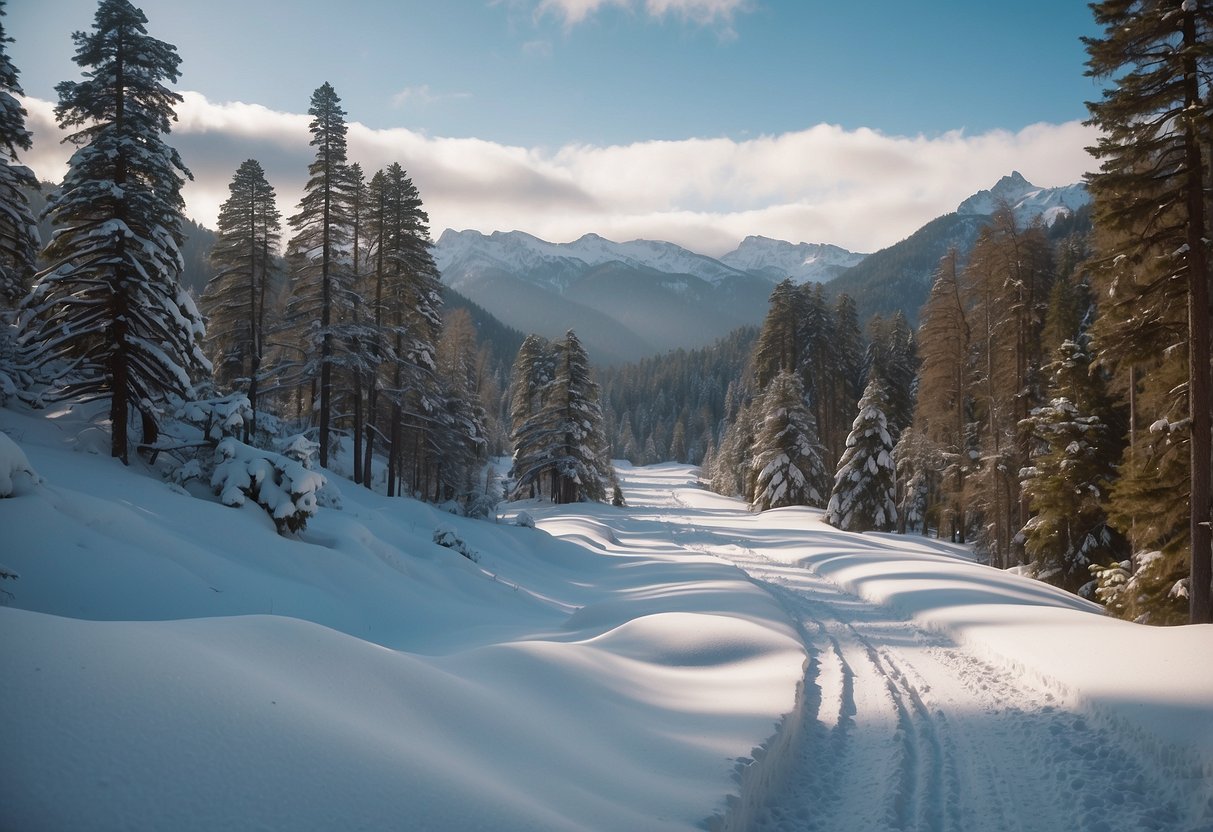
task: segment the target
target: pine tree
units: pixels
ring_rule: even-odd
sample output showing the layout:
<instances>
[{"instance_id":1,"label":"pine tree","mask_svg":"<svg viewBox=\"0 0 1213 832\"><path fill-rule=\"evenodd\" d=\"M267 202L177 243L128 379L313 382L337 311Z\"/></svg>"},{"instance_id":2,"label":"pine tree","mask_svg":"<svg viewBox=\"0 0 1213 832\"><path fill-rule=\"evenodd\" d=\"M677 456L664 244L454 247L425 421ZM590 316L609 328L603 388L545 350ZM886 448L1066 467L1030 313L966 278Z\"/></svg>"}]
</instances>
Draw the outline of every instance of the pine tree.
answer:
<instances>
[{"instance_id":1,"label":"pine tree","mask_svg":"<svg viewBox=\"0 0 1213 832\"><path fill-rule=\"evenodd\" d=\"M483 460L487 446L486 413L480 399L482 379L474 325L467 310L459 309L446 317L436 351L437 371L443 387L443 402L438 479L443 499L457 498L467 506L476 489L479 478L479 463Z\"/></svg>"},{"instance_id":2,"label":"pine tree","mask_svg":"<svg viewBox=\"0 0 1213 832\"><path fill-rule=\"evenodd\" d=\"M559 503L604 499L606 485L610 477L598 390L590 375L589 359L574 332L570 330L563 341L556 343L555 376L545 390L544 407L515 429L515 492L547 476L550 480L553 501Z\"/></svg>"},{"instance_id":3,"label":"pine tree","mask_svg":"<svg viewBox=\"0 0 1213 832\"><path fill-rule=\"evenodd\" d=\"M280 242L281 216L277 208L275 193L258 161L250 159L240 165L229 186L229 197L220 208L216 240L209 259L215 273L207 285L200 304L208 320L208 348L215 366L215 381L222 388L230 388L244 379L253 417L245 428L245 442L256 428L259 387L269 308L273 295L273 283L277 269L275 258Z\"/></svg>"},{"instance_id":4,"label":"pine tree","mask_svg":"<svg viewBox=\"0 0 1213 832\"><path fill-rule=\"evenodd\" d=\"M1132 557L1098 570L1097 596L1114 614L1143 623L1182 624L1190 620L1191 531L1190 526L1190 423L1185 389L1189 371L1186 341L1187 305L1182 282L1169 279L1168 253L1159 251L1136 263L1129 257L1100 261L1092 276L1102 302L1092 331L1102 366L1113 369L1112 379L1128 403L1130 429L1107 509L1112 524L1130 540ZM1099 251L1116 251L1118 233L1097 226L1096 246ZM1096 203L1117 197L1097 192Z\"/></svg>"},{"instance_id":5,"label":"pine tree","mask_svg":"<svg viewBox=\"0 0 1213 832\"><path fill-rule=\"evenodd\" d=\"M428 425L441 405L442 398L436 375L435 348L442 325L440 310L442 303L440 277L432 256L427 215L416 187L399 164L393 163L384 171L389 196L388 277L384 295L387 311L384 319L389 327L391 351L384 392L392 403L389 455L389 495L404 459L407 428L418 452L413 454L412 479L415 491L419 484L430 453L422 446L430 438Z\"/></svg>"},{"instance_id":6,"label":"pine tree","mask_svg":"<svg viewBox=\"0 0 1213 832\"><path fill-rule=\"evenodd\" d=\"M286 317L304 328L307 334L301 347L305 356L305 375L319 386L317 408L319 463L323 468L328 465L331 440L330 431L333 397L332 374L337 347L335 327L340 302L350 291L351 271L343 260L351 232L348 205L348 177L346 173L346 114L333 87L327 82L313 92L309 109L311 145L316 148L316 156L308 169L309 178L297 213L288 219L294 235L288 243L287 255L292 267L292 289Z\"/></svg>"},{"instance_id":7,"label":"pine tree","mask_svg":"<svg viewBox=\"0 0 1213 832\"><path fill-rule=\"evenodd\" d=\"M1210 481L1213 438L1210 391L1210 273L1209 240L1213 237L1206 198L1210 175L1208 153L1213 104L1208 77L1212 63L1213 5L1206 0L1165 3L1154 0L1104 0L1091 4L1097 24L1103 27L1103 36L1082 38L1089 54L1088 74L1098 79L1110 79L1099 102L1088 103L1091 121L1102 133L1092 152L1100 161L1100 171L1087 177L1096 201L1095 222L1114 234L1103 239L1114 244L1099 251L1109 262L1121 257L1148 270L1151 259L1164 258L1165 270L1130 288L1141 297L1135 302L1144 321L1158 320L1156 298L1170 293L1164 284L1180 282L1187 309L1187 413L1189 421L1189 460L1190 620L1194 623L1213 622L1213 486Z\"/></svg>"},{"instance_id":8,"label":"pine tree","mask_svg":"<svg viewBox=\"0 0 1213 832\"><path fill-rule=\"evenodd\" d=\"M23 313L23 340L32 348L35 361L44 367L57 360L69 361L73 372L63 378L61 394L110 399L113 456L128 462L128 414L132 408L141 415L144 443L157 441L161 405L169 395L188 396L192 375L211 371L200 344L204 331L201 316L179 284L183 177L190 175L176 152L163 141L181 97L161 82L177 80L180 60L174 47L147 35L145 15L125 0L101 0L91 33L75 32L76 63L85 69L85 81L59 83L56 116L62 129L80 128L68 138L78 146L63 184L50 195L46 211L59 231L43 253L51 265L39 275Z\"/></svg>"},{"instance_id":9,"label":"pine tree","mask_svg":"<svg viewBox=\"0 0 1213 832\"><path fill-rule=\"evenodd\" d=\"M824 521L844 531L893 531L897 523L895 484L896 473L893 452L894 446L884 413L887 398L879 379L871 379L859 403L859 411L847 440L847 447L839 464Z\"/></svg>"},{"instance_id":10,"label":"pine tree","mask_svg":"<svg viewBox=\"0 0 1213 832\"><path fill-rule=\"evenodd\" d=\"M1116 463L1121 453L1120 428L1099 372L1090 373L1090 358L1080 342L1066 341L1059 347L1050 366L1049 403L1035 409L1024 423L1041 448L1025 472L1024 488L1034 513L1023 529L1030 570L1035 577L1074 592L1090 582L1090 565L1119 561L1127 554L1124 538L1110 526L1105 506L1116 474Z\"/></svg>"},{"instance_id":11,"label":"pine tree","mask_svg":"<svg viewBox=\"0 0 1213 832\"><path fill-rule=\"evenodd\" d=\"M902 431L912 423L915 394L915 381L919 364L916 341L903 313L899 311L887 321L877 316L869 324L871 338L866 358L869 379L874 376L880 377L888 398L886 415L894 442L898 440Z\"/></svg>"},{"instance_id":12,"label":"pine tree","mask_svg":"<svg viewBox=\"0 0 1213 832\"><path fill-rule=\"evenodd\" d=\"M1022 539L1018 534L1028 516L1028 506L1019 484L1018 472L1027 465L1031 438L1019 427L1032 408L1041 402L1043 395L1039 370L1045 359L1041 347L1041 335L1053 273L1052 252L1042 225L1020 228L1009 206L1001 206L980 233L964 273L964 280L976 367L970 389L975 408L980 466L972 480L974 506L982 513L981 543L996 564L1005 567L1014 562L1024 562Z\"/></svg>"},{"instance_id":13,"label":"pine tree","mask_svg":"<svg viewBox=\"0 0 1213 832\"><path fill-rule=\"evenodd\" d=\"M531 496L537 496L542 486L540 478L536 475L530 477L524 482L520 480L521 473L537 470L542 460L541 449L538 444L529 441L530 436L522 432L545 408L551 384L555 376L554 353L548 341L534 333L524 339L514 362L509 390L510 405L511 439L513 447L513 463L511 475L515 482L514 498L520 496L525 488Z\"/></svg>"},{"instance_id":14,"label":"pine tree","mask_svg":"<svg viewBox=\"0 0 1213 832\"><path fill-rule=\"evenodd\" d=\"M25 127L26 111L14 96L23 94L18 78L18 72L8 56L5 44L11 42L0 21L0 260L0 303L13 306L27 293L29 281L35 270L39 234L26 192L39 186L30 168L18 164L18 150L30 151L32 144L31 134ZM0 0L0 18L4 15L4 2Z\"/></svg>"},{"instance_id":15,"label":"pine tree","mask_svg":"<svg viewBox=\"0 0 1213 832\"><path fill-rule=\"evenodd\" d=\"M803 385L795 374L783 371L773 379L762 399L762 423L754 442L755 493L752 504L759 511L791 505L823 506L828 485L828 475L822 461L822 450L811 413L805 405Z\"/></svg>"},{"instance_id":16,"label":"pine tree","mask_svg":"<svg viewBox=\"0 0 1213 832\"><path fill-rule=\"evenodd\" d=\"M804 316L801 293L789 278L776 285L769 298L769 308L753 352L752 367L759 389L763 388L780 372L794 370L798 367L801 359L801 329Z\"/></svg>"},{"instance_id":17,"label":"pine tree","mask_svg":"<svg viewBox=\"0 0 1213 832\"><path fill-rule=\"evenodd\" d=\"M954 542L965 543L969 521L966 511L968 500L966 483L972 469L971 447L968 441L971 409L970 382L972 337L962 290L958 253L953 248L940 262L927 303L923 309L919 338L922 348L922 362L917 382L918 392L913 420L914 430L923 446L920 455L926 464L935 459L940 482L934 487L939 498L927 506L927 515L935 515L941 537L946 523Z\"/></svg>"}]
</instances>

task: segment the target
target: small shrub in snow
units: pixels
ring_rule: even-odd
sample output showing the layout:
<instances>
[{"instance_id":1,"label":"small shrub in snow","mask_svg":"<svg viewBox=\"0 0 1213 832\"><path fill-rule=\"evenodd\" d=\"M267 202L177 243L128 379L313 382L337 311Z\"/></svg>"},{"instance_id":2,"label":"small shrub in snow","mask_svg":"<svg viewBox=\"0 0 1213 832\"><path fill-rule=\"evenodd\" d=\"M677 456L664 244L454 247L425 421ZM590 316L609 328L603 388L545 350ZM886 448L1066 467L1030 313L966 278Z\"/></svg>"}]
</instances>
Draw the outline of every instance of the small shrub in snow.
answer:
<instances>
[{"instance_id":1,"label":"small shrub in snow","mask_svg":"<svg viewBox=\"0 0 1213 832\"><path fill-rule=\"evenodd\" d=\"M204 438L208 441L217 443L226 437L238 437L242 434L245 423L251 420L253 413L248 397L243 394L233 394L223 397L185 402L179 406L175 415L177 419L188 423L201 430Z\"/></svg>"},{"instance_id":2,"label":"small shrub in snow","mask_svg":"<svg viewBox=\"0 0 1213 832\"><path fill-rule=\"evenodd\" d=\"M310 470L315 467L319 444L303 434L295 434L278 441L274 444L283 456L297 461L305 468ZM342 495L336 485L325 477L315 493L316 504L320 507L340 510L342 506Z\"/></svg>"},{"instance_id":3,"label":"small shrub in snow","mask_svg":"<svg viewBox=\"0 0 1213 832\"><path fill-rule=\"evenodd\" d=\"M30 464L24 452L6 433L0 432L0 498L19 496L29 493L41 480Z\"/></svg>"},{"instance_id":4,"label":"small shrub in snow","mask_svg":"<svg viewBox=\"0 0 1213 832\"><path fill-rule=\"evenodd\" d=\"M517 514L515 518L514 525L527 528L535 528L535 522L533 518L529 513L522 511Z\"/></svg>"},{"instance_id":5,"label":"small shrub in snow","mask_svg":"<svg viewBox=\"0 0 1213 832\"><path fill-rule=\"evenodd\" d=\"M448 529L439 528L434 531L433 542L438 545L456 551L473 562L479 562L479 554L453 532Z\"/></svg>"},{"instance_id":6,"label":"small shrub in snow","mask_svg":"<svg viewBox=\"0 0 1213 832\"><path fill-rule=\"evenodd\" d=\"M273 519L279 532L302 530L318 508L317 494L325 485L326 479L323 474L307 469L301 461L285 455L253 448L229 436L216 447L216 463L210 485L226 506L242 506L248 498L262 506Z\"/></svg>"}]
</instances>

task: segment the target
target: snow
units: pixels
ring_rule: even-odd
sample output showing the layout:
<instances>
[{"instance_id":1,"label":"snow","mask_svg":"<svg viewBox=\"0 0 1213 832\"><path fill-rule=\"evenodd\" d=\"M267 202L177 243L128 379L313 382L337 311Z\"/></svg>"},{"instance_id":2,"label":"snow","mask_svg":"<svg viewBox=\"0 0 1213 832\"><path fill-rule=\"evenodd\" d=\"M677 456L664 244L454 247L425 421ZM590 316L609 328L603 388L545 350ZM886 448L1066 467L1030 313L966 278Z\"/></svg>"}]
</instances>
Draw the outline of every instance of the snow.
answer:
<instances>
[{"instance_id":1,"label":"snow","mask_svg":"<svg viewBox=\"0 0 1213 832\"><path fill-rule=\"evenodd\" d=\"M569 243L551 243L520 231L484 233L472 230L457 231L447 228L432 249L436 265L445 276L455 275L455 288L470 275L503 271L558 290L563 290L569 281L590 268L614 262L663 274L689 274L713 284L744 273L713 258L692 252L674 244L662 241L640 240L618 243L591 233Z\"/></svg>"},{"instance_id":2,"label":"snow","mask_svg":"<svg viewBox=\"0 0 1213 832\"><path fill-rule=\"evenodd\" d=\"M751 273L775 282L790 276L796 283L828 281L866 257L829 244L792 243L755 236L747 237L735 250L717 258L693 252L669 242L649 240L615 242L591 233L568 243L552 243L519 231L485 234L472 230L456 231L448 228L439 238L432 252L441 273L455 277L456 283L470 275L502 271L560 290L574 276L592 267L614 262L667 275L692 275L712 284Z\"/></svg>"},{"instance_id":3,"label":"snow","mask_svg":"<svg viewBox=\"0 0 1213 832\"><path fill-rule=\"evenodd\" d=\"M0 498L21 496L29 492L40 479L30 464L23 450L9 437L4 432L0 432Z\"/></svg>"},{"instance_id":4,"label":"snow","mask_svg":"<svg viewBox=\"0 0 1213 832\"><path fill-rule=\"evenodd\" d=\"M1002 203L1008 204L1012 209L1019 224L1026 227L1039 217L1049 227L1058 219L1073 212L1091 201L1084 182L1056 188L1039 188L1024 178L1020 172L1014 171L1008 176L1003 176L990 190L982 190L960 203L956 213L986 215L993 214Z\"/></svg>"},{"instance_id":5,"label":"snow","mask_svg":"<svg viewBox=\"0 0 1213 832\"><path fill-rule=\"evenodd\" d=\"M1152 629L1106 618L1096 606L1043 584L974 563L965 548L916 536L846 533L827 527L813 509L785 508L760 513L700 488L689 466L618 467L628 507L505 503L498 524L450 516L418 503L345 487L341 511L323 507L297 535L279 536L263 510L196 498L151 473L87 452L95 432L72 413L35 414L0 409L0 426L44 479L0 506L0 560L18 574L0 611L0 709L7 717L0 758L0 828L690 830L1087 828L1204 830L1213 825L1213 694L1213 626Z\"/></svg>"},{"instance_id":6,"label":"snow","mask_svg":"<svg viewBox=\"0 0 1213 832\"><path fill-rule=\"evenodd\" d=\"M809 282L825 283L837 276L840 272L861 262L868 255L849 251L834 245L822 243L794 243L754 235L745 238L736 249L722 256L720 260L727 265L740 270L762 275L776 282L788 277L798 284Z\"/></svg>"}]
</instances>

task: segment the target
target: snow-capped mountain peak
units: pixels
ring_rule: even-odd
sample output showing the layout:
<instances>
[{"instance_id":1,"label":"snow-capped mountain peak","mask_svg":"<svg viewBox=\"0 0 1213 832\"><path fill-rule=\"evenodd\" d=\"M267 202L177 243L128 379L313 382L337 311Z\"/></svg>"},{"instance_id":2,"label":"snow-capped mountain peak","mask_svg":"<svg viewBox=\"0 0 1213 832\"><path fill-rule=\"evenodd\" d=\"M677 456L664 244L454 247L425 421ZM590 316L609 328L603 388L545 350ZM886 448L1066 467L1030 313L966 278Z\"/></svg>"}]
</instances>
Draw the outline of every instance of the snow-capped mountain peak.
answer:
<instances>
[{"instance_id":1,"label":"snow-capped mountain peak","mask_svg":"<svg viewBox=\"0 0 1213 832\"><path fill-rule=\"evenodd\" d=\"M742 276L742 272L708 256L695 253L670 242L643 240L618 243L591 232L569 243L551 243L521 231L497 232L487 235L472 230L458 231L448 229L441 235L434 249L435 262L444 274L492 267L516 274L527 274L531 281L562 289L573 273L612 262L668 274L690 274L714 285L730 277Z\"/></svg>"},{"instance_id":2,"label":"snow-capped mountain peak","mask_svg":"<svg viewBox=\"0 0 1213 832\"><path fill-rule=\"evenodd\" d=\"M1010 205L1019 223L1027 225L1040 216L1047 225L1089 203L1090 199L1084 183L1052 188L1041 188L1031 183L1018 171L1013 171L1010 175L1002 177L992 188L980 191L961 202L957 209L958 214L991 215L1002 204Z\"/></svg>"},{"instance_id":3,"label":"snow-capped mountain peak","mask_svg":"<svg viewBox=\"0 0 1213 832\"><path fill-rule=\"evenodd\" d=\"M794 243L753 235L745 238L736 249L720 258L723 263L737 269L766 277L774 282L790 277L796 283L828 281L847 268L857 264L865 258L866 254L855 253L834 245L821 243Z\"/></svg>"}]
</instances>

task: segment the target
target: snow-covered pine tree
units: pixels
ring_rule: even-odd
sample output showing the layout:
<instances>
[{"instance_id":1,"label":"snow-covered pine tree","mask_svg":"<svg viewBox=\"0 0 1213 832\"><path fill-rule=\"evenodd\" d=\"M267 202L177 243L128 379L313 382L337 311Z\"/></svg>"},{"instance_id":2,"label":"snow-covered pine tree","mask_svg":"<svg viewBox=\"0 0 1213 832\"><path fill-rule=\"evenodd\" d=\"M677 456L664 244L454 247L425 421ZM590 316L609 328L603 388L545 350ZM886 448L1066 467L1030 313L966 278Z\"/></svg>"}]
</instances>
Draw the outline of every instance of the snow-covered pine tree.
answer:
<instances>
[{"instance_id":1,"label":"snow-covered pine tree","mask_svg":"<svg viewBox=\"0 0 1213 832\"><path fill-rule=\"evenodd\" d=\"M762 422L755 440L755 493L752 506L760 511L784 506L803 505L823 507L828 488L829 476L822 462L822 451L811 411L805 404L803 385L794 373L782 372L772 380L761 402Z\"/></svg>"},{"instance_id":2,"label":"snow-covered pine tree","mask_svg":"<svg viewBox=\"0 0 1213 832\"><path fill-rule=\"evenodd\" d=\"M427 215L417 188L401 166L393 162L384 172L389 193L388 280L385 289L386 316L391 349L385 392L392 404L389 456L389 480L394 480L404 462L406 430L412 434L412 478L414 489L420 488L425 468L431 464L434 447L431 434L435 416L442 406L442 396L436 373L435 351L442 324L440 311L442 304L440 276L432 256Z\"/></svg>"},{"instance_id":3,"label":"snow-covered pine tree","mask_svg":"<svg viewBox=\"0 0 1213 832\"><path fill-rule=\"evenodd\" d=\"M215 382L222 389L227 390L240 383L246 387L252 415L245 425L244 442L256 428L259 386L267 323L268 306L273 300L273 283L277 268L275 259L280 243L281 217L276 205L275 193L258 161L250 159L241 164L229 185L229 197L220 208L216 240L209 259L215 274L207 284L200 305L208 320L207 346L215 367Z\"/></svg>"},{"instance_id":4,"label":"snow-covered pine tree","mask_svg":"<svg viewBox=\"0 0 1213 832\"><path fill-rule=\"evenodd\" d=\"M1100 161L1100 172L1087 176L1096 205L1094 222L1105 234L1098 255L1110 264L1124 260L1147 273L1162 265L1161 279L1129 280L1109 306L1122 306L1124 313L1113 313L1122 321L1136 320L1135 328L1149 338L1168 316L1160 310L1177 299L1188 309L1185 329L1167 348L1188 352L1186 385L1189 464L1190 622L1213 623L1213 416L1210 347L1210 241L1213 231L1207 198L1210 178L1209 136L1213 107L1209 78L1213 40L1213 5L1205 0L1154 2L1101 1L1090 4L1103 36L1082 38L1088 53L1088 74L1104 81L1102 100L1088 103L1092 123L1101 130L1093 153Z\"/></svg>"},{"instance_id":5,"label":"snow-covered pine tree","mask_svg":"<svg viewBox=\"0 0 1213 832\"><path fill-rule=\"evenodd\" d=\"M39 235L36 222L28 202L27 189L39 187L35 177L28 167L18 164L18 150L31 150L32 138L25 125L26 111L14 96L23 94L18 79L18 72L9 58L5 44L13 41L6 34L0 20L0 304L12 306L27 294L29 281L35 270ZM4 1L0 0L0 18L4 15Z\"/></svg>"},{"instance_id":6,"label":"snow-covered pine tree","mask_svg":"<svg viewBox=\"0 0 1213 832\"><path fill-rule=\"evenodd\" d=\"M531 441L531 430L524 430L544 410L551 383L555 376L554 351L548 341L533 332L525 338L514 361L509 389L511 433L513 456L511 476L515 483L512 498L517 499L524 495L538 496L543 484L536 475L523 482L518 479L522 472L535 470L541 458L539 445Z\"/></svg>"},{"instance_id":7,"label":"snow-covered pine tree","mask_svg":"<svg viewBox=\"0 0 1213 832\"><path fill-rule=\"evenodd\" d=\"M317 416L320 466L327 466L331 442L330 427L332 412L332 370L338 345L334 329L341 300L349 294L351 273L346 252L351 234L348 206L348 177L346 173L346 114L333 87L327 81L313 92L309 109L311 145L316 148L316 156L308 168L309 178L297 213L287 220L295 233L287 244L287 256L292 272L291 293L285 318L295 326L303 362L304 378L313 384L318 383Z\"/></svg>"},{"instance_id":8,"label":"snow-covered pine tree","mask_svg":"<svg viewBox=\"0 0 1213 832\"><path fill-rule=\"evenodd\" d=\"M915 396L915 381L919 366L917 343L903 313L899 310L888 320L876 316L869 324L870 340L865 360L868 377L875 375L881 377L888 399L886 416L895 443L899 438L901 433L912 421Z\"/></svg>"},{"instance_id":9,"label":"snow-covered pine tree","mask_svg":"<svg viewBox=\"0 0 1213 832\"><path fill-rule=\"evenodd\" d=\"M575 333L569 329L564 340L556 344L555 375L546 392L544 406L515 432L516 453L514 473L517 491L546 476L550 478L553 502L562 503L604 499L606 483L610 480L609 464L605 459L606 445L597 385L592 381L588 358Z\"/></svg>"},{"instance_id":10,"label":"snow-covered pine tree","mask_svg":"<svg viewBox=\"0 0 1213 832\"><path fill-rule=\"evenodd\" d=\"M893 531L897 521L893 443L884 413L886 394L878 378L869 380L858 406L859 411L847 440L847 447L839 464L824 520L837 528L848 531Z\"/></svg>"},{"instance_id":11,"label":"snow-covered pine tree","mask_svg":"<svg viewBox=\"0 0 1213 832\"><path fill-rule=\"evenodd\" d=\"M748 399L745 393L739 391L741 384L733 381L725 398L731 401L725 419L727 426L723 433L711 473L711 486L714 491L729 496L739 496L752 503L754 494L754 441L758 430L757 403Z\"/></svg>"},{"instance_id":12,"label":"snow-covered pine tree","mask_svg":"<svg viewBox=\"0 0 1213 832\"><path fill-rule=\"evenodd\" d=\"M192 375L211 372L200 343L205 331L200 314L179 284L183 177L190 175L176 151L163 142L181 97L162 83L177 80L180 60L174 47L147 34L145 15L125 0L101 0L92 32L74 32L75 62L85 69L85 81L59 83L56 116L62 129L80 128L68 137L77 147L62 185L50 195L46 211L58 230L43 254L51 265L39 275L22 311L23 339L37 364L49 370L52 363L67 362L71 371L60 376L59 395L110 399L112 455L128 462L128 416L132 409L140 413L144 443L156 442L162 402L170 395L189 397Z\"/></svg>"},{"instance_id":13,"label":"snow-covered pine tree","mask_svg":"<svg viewBox=\"0 0 1213 832\"><path fill-rule=\"evenodd\" d=\"M1120 426L1104 389L1102 374L1090 372L1090 357L1080 342L1066 341L1059 347L1049 368L1048 403L1035 409L1024 423L1042 450L1033 456L1023 484L1034 514L1022 530L1033 576L1075 592L1091 581L1090 565L1121 561L1127 554L1126 540L1108 524L1106 504L1122 447Z\"/></svg>"},{"instance_id":14,"label":"snow-covered pine tree","mask_svg":"<svg viewBox=\"0 0 1213 832\"><path fill-rule=\"evenodd\" d=\"M840 458L845 445L846 431L849 418L862 394L865 382L864 361L865 356L864 337L859 324L857 307L853 299L844 293L838 296L833 313L832 364L837 379L833 391L833 400L825 409L830 415L831 424L837 426L833 431L834 437L828 438L818 425L823 445L827 450L827 458L834 460Z\"/></svg>"},{"instance_id":15,"label":"snow-covered pine tree","mask_svg":"<svg viewBox=\"0 0 1213 832\"><path fill-rule=\"evenodd\" d=\"M562 435L556 467L559 501L563 503L588 500L602 501L605 497L605 487L611 477L597 383L593 382L588 356L574 332L569 329L564 340L558 343L557 368L550 399L558 408L560 419L557 423Z\"/></svg>"},{"instance_id":16,"label":"snow-covered pine tree","mask_svg":"<svg viewBox=\"0 0 1213 832\"><path fill-rule=\"evenodd\" d=\"M484 458L487 446L486 413L480 398L481 377L475 328L466 309L457 309L445 319L436 354L438 374L443 390L442 422L437 433L440 450L437 461L438 471L437 477L442 499L457 499L466 507L478 490L480 464Z\"/></svg>"}]
</instances>

